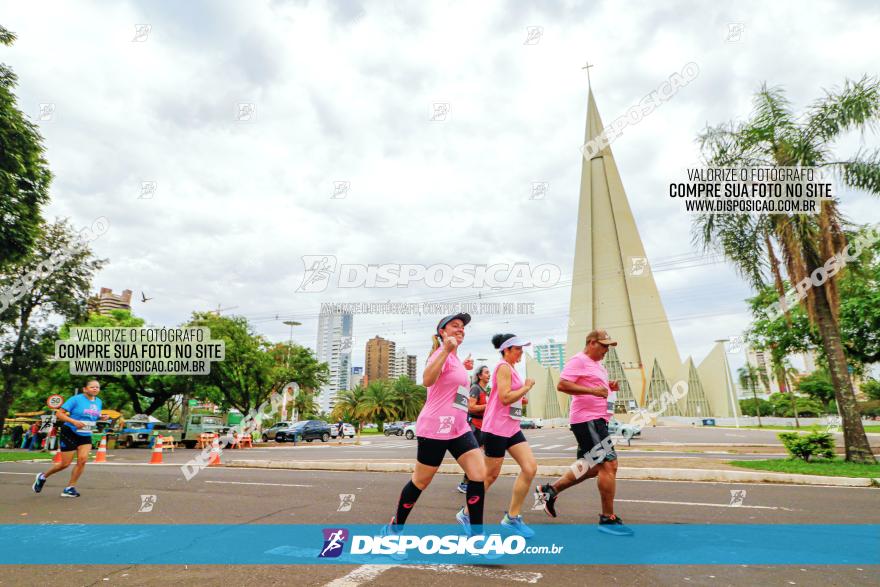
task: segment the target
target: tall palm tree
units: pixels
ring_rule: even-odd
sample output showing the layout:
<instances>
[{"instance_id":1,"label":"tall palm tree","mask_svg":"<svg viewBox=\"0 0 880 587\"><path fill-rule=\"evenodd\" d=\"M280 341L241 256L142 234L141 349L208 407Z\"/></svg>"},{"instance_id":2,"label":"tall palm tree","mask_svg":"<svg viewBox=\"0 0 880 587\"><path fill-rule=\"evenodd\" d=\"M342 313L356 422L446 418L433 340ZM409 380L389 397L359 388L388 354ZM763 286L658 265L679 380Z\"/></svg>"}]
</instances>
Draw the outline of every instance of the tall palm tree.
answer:
<instances>
[{"instance_id":1,"label":"tall palm tree","mask_svg":"<svg viewBox=\"0 0 880 587\"><path fill-rule=\"evenodd\" d=\"M398 408L395 401L395 397L390 386L386 381L375 381L369 382L361 404L361 415L368 421L377 422L380 434L384 429L384 422L396 420L399 416Z\"/></svg>"},{"instance_id":2,"label":"tall palm tree","mask_svg":"<svg viewBox=\"0 0 880 587\"><path fill-rule=\"evenodd\" d=\"M391 388L400 418L407 421L414 421L423 407L426 400L426 389L405 376L402 376L391 383Z\"/></svg>"},{"instance_id":3,"label":"tall palm tree","mask_svg":"<svg viewBox=\"0 0 880 587\"><path fill-rule=\"evenodd\" d=\"M356 424L357 432L357 439L356 443L359 444L362 426L365 420L362 415L362 406L366 389L359 385L354 388L355 389L338 392L335 399L333 411L330 413L333 419L342 419Z\"/></svg>"},{"instance_id":4,"label":"tall palm tree","mask_svg":"<svg viewBox=\"0 0 880 587\"><path fill-rule=\"evenodd\" d=\"M706 129L699 138L705 162L714 167L761 166L807 166L825 169L835 174L843 186L880 195L880 151L860 151L850 158L841 160L833 156L832 149L835 140L845 132L873 127L880 119L880 81L867 75L857 82L847 80L842 90L831 92L811 105L803 117L796 117L782 89L763 86L755 96L753 116L745 122L724 124ZM766 283L768 271L780 297L784 294L783 266L790 282L797 283L810 276L846 246L845 220L840 213L836 199L821 201L819 214L723 215L699 215L694 221L694 241L706 248L720 251L757 290ZM847 461L871 463L875 461L862 425L842 343L838 319L839 302L836 281L840 273L807 290L806 307L811 322L818 329L842 418Z\"/></svg>"},{"instance_id":5,"label":"tall palm tree","mask_svg":"<svg viewBox=\"0 0 880 587\"><path fill-rule=\"evenodd\" d=\"M298 394L294 397L293 404L298 415L302 418L308 418L318 413L318 406L313 394L305 390L301 389Z\"/></svg>"},{"instance_id":6,"label":"tall palm tree","mask_svg":"<svg viewBox=\"0 0 880 587\"><path fill-rule=\"evenodd\" d=\"M748 363L738 369L738 377L741 387L752 391L755 404L758 422L758 426L762 427L759 398L757 396L757 389L760 378L759 371L754 365Z\"/></svg>"},{"instance_id":7,"label":"tall palm tree","mask_svg":"<svg viewBox=\"0 0 880 587\"><path fill-rule=\"evenodd\" d=\"M781 368L780 372L791 399L794 413L795 423L795 427L799 429L799 419L797 402L798 398L795 392L795 385L799 372L786 358L781 364Z\"/></svg>"}]
</instances>

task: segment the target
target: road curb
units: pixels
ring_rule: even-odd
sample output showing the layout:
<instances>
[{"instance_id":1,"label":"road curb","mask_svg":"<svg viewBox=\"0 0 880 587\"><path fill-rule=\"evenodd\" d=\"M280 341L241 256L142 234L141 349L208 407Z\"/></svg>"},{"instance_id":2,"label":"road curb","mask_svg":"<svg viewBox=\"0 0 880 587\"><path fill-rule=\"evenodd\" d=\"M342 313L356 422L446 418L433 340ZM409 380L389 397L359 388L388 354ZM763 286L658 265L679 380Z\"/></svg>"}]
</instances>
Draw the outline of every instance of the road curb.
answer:
<instances>
[{"instance_id":1,"label":"road curb","mask_svg":"<svg viewBox=\"0 0 880 587\"><path fill-rule=\"evenodd\" d=\"M698 469L654 468L629 468L619 468L617 478L627 480L694 481L732 483L764 483L854 487L870 487L875 484L880 485L880 480L865 478L831 477L825 476L776 473L769 472ZM414 463L346 461L295 461L233 460L226 463L226 467L239 468L262 468L273 469L384 472L406 473L414 471ZM548 477L560 476L570 470L570 466L560 465L538 465L537 475ZM439 473L460 475L462 471L458 464L444 464L439 467ZM519 473L518 465L502 465L501 475L514 475Z\"/></svg>"}]
</instances>

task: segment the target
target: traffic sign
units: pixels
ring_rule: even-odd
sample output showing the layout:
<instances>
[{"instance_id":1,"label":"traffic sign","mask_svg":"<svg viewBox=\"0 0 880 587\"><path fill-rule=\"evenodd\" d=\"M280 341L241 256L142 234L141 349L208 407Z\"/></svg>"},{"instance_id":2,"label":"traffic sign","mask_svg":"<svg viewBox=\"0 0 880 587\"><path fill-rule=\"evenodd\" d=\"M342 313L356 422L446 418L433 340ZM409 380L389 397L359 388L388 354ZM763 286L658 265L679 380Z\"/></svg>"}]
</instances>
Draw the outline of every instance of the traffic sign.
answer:
<instances>
[{"instance_id":1,"label":"traffic sign","mask_svg":"<svg viewBox=\"0 0 880 587\"><path fill-rule=\"evenodd\" d=\"M46 404L49 408L53 409L57 409L61 407L64 402L64 397L58 394L53 394L47 398Z\"/></svg>"}]
</instances>

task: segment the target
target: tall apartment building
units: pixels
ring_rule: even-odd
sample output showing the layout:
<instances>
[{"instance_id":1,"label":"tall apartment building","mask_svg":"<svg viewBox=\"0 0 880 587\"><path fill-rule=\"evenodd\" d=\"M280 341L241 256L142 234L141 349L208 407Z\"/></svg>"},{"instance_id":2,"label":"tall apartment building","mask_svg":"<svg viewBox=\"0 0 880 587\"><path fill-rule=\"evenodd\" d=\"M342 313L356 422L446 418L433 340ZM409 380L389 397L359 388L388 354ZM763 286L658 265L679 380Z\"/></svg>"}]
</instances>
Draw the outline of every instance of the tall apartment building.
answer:
<instances>
[{"instance_id":1,"label":"tall apartment building","mask_svg":"<svg viewBox=\"0 0 880 587\"><path fill-rule=\"evenodd\" d=\"M417 355L407 355L407 361L406 374L412 381L417 382L418 373L417 370Z\"/></svg>"},{"instance_id":2,"label":"tall apartment building","mask_svg":"<svg viewBox=\"0 0 880 587\"><path fill-rule=\"evenodd\" d=\"M317 344L316 351L318 360L328 364L330 374L328 383L321 387L318 398L319 410L328 413L332 410L337 392L350 389L351 363L351 351L353 327L353 314L340 314L326 313L319 316Z\"/></svg>"},{"instance_id":3,"label":"tall apartment building","mask_svg":"<svg viewBox=\"0 0 880 587\"><path fill-rule=\"evenodd\" d=\"M393 378L397 368L396 361L396 344L392 341L383 338L377 335L373 338L368 340L366 344L365 355L365 379L369 382L380 380Z\"/></svg>"},{"instance_id":4,"label":"tall apartment building","mask_svg":"<svg viewBox=\"0 0 880 587\"><path fill-rule=\"evenodd\" d=\"M559 369L560 373L563 370L566 358L565 355L565 343L558 343L551 337L547 343L534 345L533 350L535 359L544 367L553 367Z\"/></svg>"},{"instance_id":5,"label":"tall apartment building","mask_svg":"<svg viewBox=\"0 0 880 587\"><path fill-rule=\"evenodd\" d=\"M89 311L105 315L110 314L111 311L116 309L131 310L131 301L132 291L128 289L122 291L120 295L114 294L111 288L102 287L97 295L93 296L88 299L87 304Z\"/></svg>"},{"instance_id":6,"label":"tall apartment building","mask_svg":"<svg viewBox=\"0 0 880 587\"><path fill-rule=\"evenodd\" d=\"M393 366L390 373L390 379L396 379L401 376L406 376L414 381L416 376L416 363L417 359L416 355L412 355L408 354L405 348L396 348L394 358Z\"/></svg>"}]
</instances>

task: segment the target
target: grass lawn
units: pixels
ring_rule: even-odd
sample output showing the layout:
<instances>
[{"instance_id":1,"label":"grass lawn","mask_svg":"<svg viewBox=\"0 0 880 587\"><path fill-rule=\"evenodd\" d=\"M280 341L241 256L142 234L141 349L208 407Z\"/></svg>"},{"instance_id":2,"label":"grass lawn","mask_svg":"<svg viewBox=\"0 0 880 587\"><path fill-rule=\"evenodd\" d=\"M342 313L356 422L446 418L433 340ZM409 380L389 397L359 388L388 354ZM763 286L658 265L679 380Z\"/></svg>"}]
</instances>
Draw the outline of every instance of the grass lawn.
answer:
<instances>
[{"instance_id":1,"label":"grass lawn","mask_svg":"<svg viewBox=\"0 0 880 587\"><path fill-rule=\"evenodd\" d=\"M800 460L780 459L776 460L762 460L732 461L728 464L740 467L752 469L785 473L846 477L873 478L880 478L880 464L865 464L849 463L841 459L835 459L831 461L821 459L814 462L807 462Z\"/></svg>"},{"instance_id":2,"label":"grass lawn","mask_svg":"<svg viewBox=\"0 0 880 587\"><path fill-rule=\"evenodd\" d=\"M362 436L372 435L376 435L380 434L378 430L376 429L368 429L360 431Z\"/></svg>"},{"instance_id":3,"label":"grass lawn","mask_svg":"<svg viewBox=\"0 0 880 587\"><path fill-rule=\"evenodd\" d=\"M52 455L48 453L36 452L18 451L16 452L0 452L0 462L6 462L38 459L45 460L52 460Z\"/></svg>"},{"instance_id":4,"label":"grass lawn","mask_svg":"<svg viewBox=\"0 0 880 587\"><path fill-rule=\"evenodd\" d=\"M751 429L774 430L798 430L807 432L812 431L824 431L824 427L816 425L807 426L803 425L798 429L792 426L766 425L761 427L755 426L740 426L740 428ZM880 433L880 425L865 425L864 429L866 433ZM735 426L718 426L722 428L735 428Z\"/></svg>"}]
</instances>

